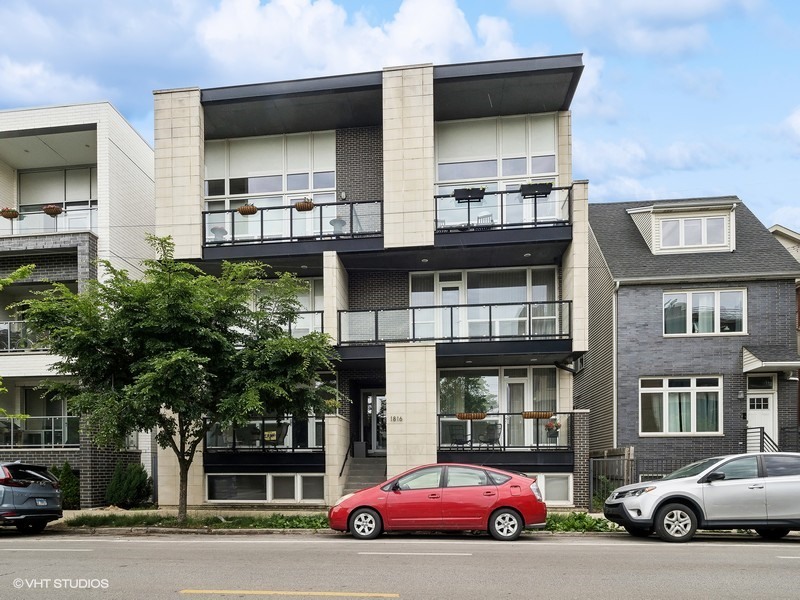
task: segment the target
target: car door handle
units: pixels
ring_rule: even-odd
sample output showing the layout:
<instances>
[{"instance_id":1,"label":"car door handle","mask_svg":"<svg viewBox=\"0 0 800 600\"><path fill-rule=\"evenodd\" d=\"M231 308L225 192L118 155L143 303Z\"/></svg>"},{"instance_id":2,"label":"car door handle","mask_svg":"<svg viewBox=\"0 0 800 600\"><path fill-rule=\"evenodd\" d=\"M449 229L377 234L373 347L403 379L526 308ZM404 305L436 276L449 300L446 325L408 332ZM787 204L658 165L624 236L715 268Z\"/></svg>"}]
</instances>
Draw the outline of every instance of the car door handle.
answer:
<instances>
[{"instance_id":1,"label":"car door handle","mask_svg":"<svg viewBox=\"0 0 800 600\"><path fill-rule=\"evenodd\" d=\"M753 485L748 487L748 489L764 489L764 485L762 484L755 484Z\"/></svg>"},{"instance_id":2,"label":"car door handle","mask_svg":"<svg viewBox=\"0 0 800 600\"><path fill-rule=\"evenodd\" d=\"M491 491L486 491L482 494L485 496L494 496L495 494L495 492Z\"/></svg>"},{"instance_id":3,"label":"car door handle","mask_svg":"<svg viewBox=\"0 0 800 600\"><path fill-rule=\"evenodd\" d=\"M434 494L429 494L428 497L430 499L436 499L440 498L440 495L438 494L432 493Z\"/></svg>"}]
</instances>

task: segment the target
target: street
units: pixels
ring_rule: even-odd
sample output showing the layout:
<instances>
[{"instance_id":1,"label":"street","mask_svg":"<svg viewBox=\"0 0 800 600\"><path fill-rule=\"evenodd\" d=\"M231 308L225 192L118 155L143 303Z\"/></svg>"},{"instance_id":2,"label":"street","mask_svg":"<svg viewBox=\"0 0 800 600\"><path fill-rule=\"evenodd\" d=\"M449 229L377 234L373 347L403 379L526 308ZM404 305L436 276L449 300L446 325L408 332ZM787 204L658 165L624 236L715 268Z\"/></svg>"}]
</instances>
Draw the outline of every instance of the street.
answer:
<instances>
[{"instance_id":1,"label":"street","mask_svg":"<svg viewBox=\"0 0 800 600\"><path fill-rule=\"evenodd\" d=\"M800 536L794 534L780 542L766 542L754 537L701 535L690 544L667 544L654 539L639 540L623 535L567 535L535 534L510 543L496 542L485 536L393 535L365 543L341 536L287 535L166 535L129 537L48 532L31 538L0 530L0 599L66 598L71 599L201 599L252 597L291 598L372 598L485 600L489 598L629 599L797 598L800 581Z\"/></svg>"}]
</instances>

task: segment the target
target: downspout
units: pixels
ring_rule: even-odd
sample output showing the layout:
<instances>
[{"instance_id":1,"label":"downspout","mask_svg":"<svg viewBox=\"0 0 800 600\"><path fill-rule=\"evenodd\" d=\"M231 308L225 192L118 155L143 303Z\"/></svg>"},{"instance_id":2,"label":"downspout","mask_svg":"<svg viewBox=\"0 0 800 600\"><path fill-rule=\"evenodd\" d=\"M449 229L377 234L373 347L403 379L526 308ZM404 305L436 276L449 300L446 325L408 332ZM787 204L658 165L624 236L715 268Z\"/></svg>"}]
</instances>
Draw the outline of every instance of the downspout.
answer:
<instances>
[{"instance_id":1,"label":"downspout","mask_svg":"<svg viewBox=\"0 0 800 600\"><path fill-rule=\"evenodd\" d=\"M612 424L613 430L612 445L613 449L618 447L618 399L617 376L617 368L618 364L617 355L617 346L618 342L617 338L618 310L618 293L620 286L620 280L614 280L614 291L612 299L612 366Z\"/></svg>"}]
</instances>

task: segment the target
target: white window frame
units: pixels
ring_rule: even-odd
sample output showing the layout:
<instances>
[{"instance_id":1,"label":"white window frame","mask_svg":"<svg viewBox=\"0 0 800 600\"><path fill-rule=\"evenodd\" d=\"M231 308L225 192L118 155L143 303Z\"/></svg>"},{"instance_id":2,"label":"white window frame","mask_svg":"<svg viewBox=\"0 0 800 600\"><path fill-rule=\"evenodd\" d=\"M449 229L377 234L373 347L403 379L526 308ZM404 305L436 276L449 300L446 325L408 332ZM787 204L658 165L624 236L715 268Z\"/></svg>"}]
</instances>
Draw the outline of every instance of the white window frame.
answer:
<instances>
[{"instance_id":1,"label":"white window frame","mask_svg":"<svg viewBox=\"0 0 800 600\"><path fill-rule=\"evenodd\" d=\"M648 376L639 378L639 391L637 399L638 428L640 437L718 437L724 435L724 399L723 394L724 388L722 375L709 375L698 376ZM691 394L690 402L691 426L689 431L677 432L663 431L657 432L642 432L642 395L662 393L662 426L665 430L668 426L669 416L668 394L671 392L687 392ZM697 392L717 392L718 404L718 431L697 431ZM669 387L669 380L684 380L690 379L692 384L688 387ZM718 380L717 386L697 386L697 380L714 378ZM643 381L652 381L658 379L662 380L662 387L643 387Z\"/></svg>"},{"instance_id":2,"label":"white window frame","mask_svg":"<svg viewBox=\"0 0 800 600\"><path fill-rule=\"evenodd\" d=\"M710 336L737 336L748 335L748 319L747 288L721 288L717 289L666 290L662 294L661 312L662 320L661 332L663 337L687 337ZM714 309L715 319L713 332L692 332L692 294L705 294L714 292ZM720 293L727 293L729 292L740 292L742 296L742 331L721 331ZM686 294L686 324L685 332L679 333L666 333L666 318L665 299L666 295L674 295L676 294Z\"/></svg>"}]
</instances>

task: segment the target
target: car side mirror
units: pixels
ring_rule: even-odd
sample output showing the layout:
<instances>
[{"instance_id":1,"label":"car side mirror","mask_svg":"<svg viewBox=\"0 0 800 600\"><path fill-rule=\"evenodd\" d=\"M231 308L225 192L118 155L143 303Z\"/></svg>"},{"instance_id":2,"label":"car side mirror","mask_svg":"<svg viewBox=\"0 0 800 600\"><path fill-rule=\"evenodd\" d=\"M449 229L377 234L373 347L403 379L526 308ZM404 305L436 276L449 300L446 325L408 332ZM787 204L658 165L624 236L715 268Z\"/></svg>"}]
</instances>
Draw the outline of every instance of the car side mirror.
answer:
<instances>
[{"instance_id":1,"label":"car side mirror","mask_svg":"<svg viewBox=\"0 0 800 600\"><path fill-rule=\"evenodd\" d=\"M390 489L392 490L390 491L397 492L401 490L401 489L398 481L395 481L392 485Z\"/></svg>"},{"instance_id":2,"label":"car side mirror","mask_svg":"<svg viewBox=\"0 0 800 600\"><path fill-rule=\"evenodd\" d=\"M715 472L710 473L705 477L704 482L710 482L723 480L726 478L725 473L721 472Z\"/></svg>"}]
</instances>

